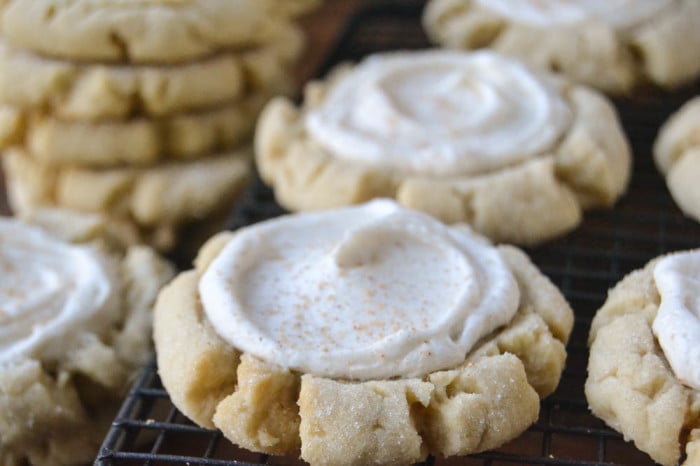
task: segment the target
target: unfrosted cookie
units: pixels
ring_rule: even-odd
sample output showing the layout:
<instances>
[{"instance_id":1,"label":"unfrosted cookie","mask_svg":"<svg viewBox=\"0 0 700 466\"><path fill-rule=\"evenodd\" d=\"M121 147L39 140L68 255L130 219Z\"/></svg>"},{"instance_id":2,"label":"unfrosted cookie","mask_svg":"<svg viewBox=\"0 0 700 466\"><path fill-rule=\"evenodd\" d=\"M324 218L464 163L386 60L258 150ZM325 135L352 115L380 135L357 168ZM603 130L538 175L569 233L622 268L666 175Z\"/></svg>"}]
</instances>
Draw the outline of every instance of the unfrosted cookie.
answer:
<instances>
[{"instance_id":1,"label":"unfrosted cookie","mask_svg":"<svg viewBox=\"0 0 700 466\"><path fill-rule=\"evenodd\" d=\"M41 207L52 206L74 209L78 211L103 214L116 223L131 227L146 241L163 250L172 249L177 239L179 229L184 225L195 222L202 223L218 218L222 211L229 209L247 183L251 174L249 150L240 150L185 162L165 163L145 168L128 167L104 170L94 170L78 167L55 167L44 164L20 149L12 149L3 154L3 166L7 184L9 203L15 213L26 213Z\"/></svg>"},{"instance_id":2,"label":"unfrosted cookie","mask_svg":"<svg viewBox=\"0 0 700 466\"><path fill-rule=\"evenodd\" d=\"M27 149L37 161L49 165L79 165L86 168L105 168L126 165L153 165L165 159L193 160L241 144L249 138L254 126L256 117L268 98L262 94L255 94L238 101L203 112L156 119L139 117L123 121L91 122L64 120L51 116L17 114L20 124L10 119L0 121L9 125L8 129L0 127L0 133L13 135L5 139L6 146L18 145Z\"/></svg>"},{"instance_id":3,"label":"unfrosted cookie","mask_svg":"<svg viewBox=\"0 0 700 466\"><path fill-rule=\"evenodd\" d=\"M7 465L61 466L87 463L93 460L131 379L151 355L151 309L159 290L172 276L172 268L147 247L132 247L122 251L110 249L100 240L100 220L72 213L40 212L32 220L57 231L48 231L14 220L0 217L0 310L0 456L0 464Z\"/></svg>"},{"instance_id":4,"label":"unfrosted cookie","mask_svg":"<svg viewBox=\"0 0 700 466\"><path fill-rule=\"evenodd\" d=\"M534 73L516 61L488 52L421 51L374 55L354 67L340 68L325 81L309 84L303 105L298 109L284 97L271 102L261 115L256 132L256 162L263 180L273 186L277 200L291 210L310 210L354 204L376 197L394 197L402 204L431 214L446 222L466 222L493 240L528 244L541 242L577 227L584 209L611 206L626 188L631 168L629 147L612 105L598 92L543 74Z\"/></svg>"},{"instance_id":5,"label":"unfrosted cookie","mask_svg":"<svg viewBox=\"0 0 700 466\"><path fill-rule=\"evenodd\" d=\"M646 81L665 88L673 88L689 82L700 74L700 58L695 52L700 46L700 3L695 0L580 0L573 1L555 0L521 0L514 2L507 0L432 0L427 6L424 16L424 26L434 41L451 48L462 49L490 48L502 53L522 59L534 65L565 74L578 82L584 83L614 94L627 93Z\"/></svg>"},{"instance_id":6,"label":"unfrosted cookie","mask_svg":"<svg viewBox=\"0 0 700 466\"><path fill-rule=\"evenodd\" d=\"M700 311L698 307L700 263L700 249L666 256L652 261L645 267L628 275L610 291L607 300L594 319L590 335L590 357L585 392L592 411L657 462L665 466L677 465L683 451L688 455L684 466L698 465L700 442Z\"/></svg>"},{"instance_id":7,"label":"unfrosted cookie","mask_svg":"<svg viewBox=\"0 0 700 466\"><path fill-rule=\"evenodd\" d=\"M40 0L28 2L21 0L7 0L0 16L0 27L7 42L17 48L30 50L41 55L77 61L120 62L170 64L187 62L211 56L222 51L246 48L266 43L289 19L274 14L269 0L63 0Z\"/></svg>"},{"instance_id":8,"label":"unfrosted cookie","mask_svg":"<svg viewBox=\"0 0 700 466\"><path fill-rule=\"evenodd\" d=\"M137 112L152 116L160 116L201 109L237 99L245 89L242 63L239 54L229 53L218 55L201 61L170 67L117 65L111 66L79 63L48 59L2 45L0 49L0 102L20 108L43 109L65 119L93 120L126 118Z\"/></svg>"},{"instance_id":9,"label":"unfrosted cookie","mask_svg":"<svg viewBox=\"0 0 700 466\"><path fill-rule=\"evenodd\" d=\"M94 64L48 59L0 44L0 103L27 110L49 112L60 118L86 121L127 118L136 114L157 117L198 110L203 111L237 99L244 93L261 91L277 92L289 87L289 65L300 55L304 39L296 25L289 24L277 30L274 42L252 50L224 53L199 61L173 66L138 66Z\"/></svg>"},{"instance_id":10,"label":"unfrosted cookie","mask_svg":"<svg viewBox=\"0 0 700 466\"><path fill-rule=\"evenodd\" d=\"M700 176L700 97L695 97L683 106L679 111L675 113L661 129L654 147L654 154L656 165L665 177L669 189L675 201L686 215L700 222L700 186L697 181Z\"/></svg>"},{"instance_id":11,"label":"unfrosted cookie","mask_svg":"<svg viewBox=\"0 0 700 466\"><path fill-rule=\"evenodd\" d=\"M383 200L356 207L283 217L212 238L201 250L194 270L180 274L159 296L154 326L159 374L175 405L193 421L206 428L219 428L229 440L247 449L272 454L290 454L301 448L301 457L312 465L414 464L429 455L462 455L495 448L521 434L538 416L540 399L555 391L566 357L565 345L573 324L573 313L560 293L518 249L507 247L495 248L464 226L449 227L424 214L403 208L391 201Z\"/></svg>"}]
</instances>

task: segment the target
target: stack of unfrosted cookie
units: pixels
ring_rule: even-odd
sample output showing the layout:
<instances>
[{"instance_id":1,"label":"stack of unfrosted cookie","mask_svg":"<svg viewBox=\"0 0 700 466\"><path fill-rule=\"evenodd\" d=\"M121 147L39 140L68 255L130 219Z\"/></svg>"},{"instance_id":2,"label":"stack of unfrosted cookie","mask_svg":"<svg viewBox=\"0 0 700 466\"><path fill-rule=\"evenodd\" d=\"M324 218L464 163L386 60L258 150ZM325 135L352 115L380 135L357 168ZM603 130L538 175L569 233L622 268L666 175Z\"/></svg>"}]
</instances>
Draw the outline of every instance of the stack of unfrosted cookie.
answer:
<instances>
[{"instance_id":1,"label":"stack of unfrosted cookie","mask_svg":"<svg viewBox=\"0 0 700 466\"><path fill-rule=\"evenodd\" d=\"M287 14L275 8L275 0L181 0L159 1L133 0L44 0L34 1L8 0L0 17L2 36L0 48L0 144L5 150L3 161L12 209L21 214L41 206L57 206L105 214L135 240L148 242L162 249L172 248L182 227L196 222L199 228L208 225L227 211L250 175L247 143L259 109L270 96L288 91L292 87L288 69L301 50L303 35Z\"/></svg>"}]
</instances>

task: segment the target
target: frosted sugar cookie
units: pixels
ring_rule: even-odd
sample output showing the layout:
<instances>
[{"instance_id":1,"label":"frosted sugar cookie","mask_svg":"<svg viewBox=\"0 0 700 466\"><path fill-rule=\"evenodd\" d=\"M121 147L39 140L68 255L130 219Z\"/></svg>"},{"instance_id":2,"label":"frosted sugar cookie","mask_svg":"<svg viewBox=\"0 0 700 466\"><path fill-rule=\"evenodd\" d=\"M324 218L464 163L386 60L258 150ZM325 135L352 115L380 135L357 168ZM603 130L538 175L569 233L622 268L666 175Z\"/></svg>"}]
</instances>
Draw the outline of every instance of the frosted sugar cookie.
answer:
<instances>
[{"instance_id":1,"label":"frosted sugar cookie","mask_svg":"<svg viewBox=\"0 0 700 466\"><path fill-rule=\"evenodd\" d=\"M249 150L244 149L179 163L173 162L142 168L127 167L102 170L93 170L76 166L54 167L42 163L30 154L13 148L3 155L3 166L6 177L9 203L15 213L27 213L41 207L51 206L68 208L83 212L104 214L111 220L134 227L145 241L165 251L174 247L180 228L193 222L206 223L210 220L218 220L222 211L227 211L247 184L251 174Z\"/></svg>"},{"instance_id":2,"label":"frosted sugar cookie","mask_svg":"<svg viewBox=\"0 0 700 466\"><path fill-rule=\"evenodd\" d=\"M697 182L700 172L700 98L696 97L684 105L679 111L675 113L661 129L654 147L654 154L656 165L665 177L669 189L675 201L686 215L700 222L700 187Z\"/></svg>"},{"instance_id":3,"label":"frosted sugar cookie","mask_svg":"<svg viewBox=\"0 0 700 466\"><path fill-rule=\"evenodd\" d=\"M586 386L586 395L592 411L656 461L665 466L677 465L684 449L688 456L683 465L694 466L700 461L700 307L697 302L700 291L700 249L670 255L653 260L645 267L628 275L610 292L607 300L594 319L590 336L591 349Z\"/></svg>"},{"instance_id":4,"label":"frosted sugar cookie","mask_svg":"<svg viewBox=\"0 0 700 466\"><path fill-rule=\"evenodd\" d=\"M159 289L172 275L170 267L147 247L133 247L120 252L106 248L98 237L99 225L92 219L69 214L57 222L56 213L39 213L35 219L44 225L59 227L58 236L22 222L5 218L0 219L0 415L0 463L4 465L29 464L40 466L72 465L92 461L126 390L130 379L151 354L151 308Z\"/></svg>"},{"instance_id":5,"label":"frosted sugar cookie","mask_svg":"<svg viewBox=\"0 0 700 466\"><path fill-rule=\"evenodd\" d=\"M251 450L273 454L289 454L301 448L301 458L312 464L413 464L430 454L461 455L495 448L520 434L537 418L540 400L555 390L566 358L565 345L573 324L573 313L560 293L519 250L512 247L495 248L464 226L448 227L427 215L406 209L391 201L380 200L360 206L330 211L287 216L214 237L201 251L194 270L181 274L159 295L154 326L160 376L176 407L204 428L219 428L230 441Z\"/></svg>"},{"instance_id":6,"label":"frosted sugar cookie","mask_svg":"<svg viewBox=\"0 0 700 466\"><path fill-rule=\"evenodd\" d=\"M64 120L50 116L34 115L20 117L23 121L19 133L0 128L0 132L15 135L6 139L9 145L18 144L27 148L36 160L48 165L79 165L86 168L106 168L126 165L143 166L154 165L165 159L186 160L201 158L220 150L226 150L246 141L253 130L256 117L268 99L264 94L255 94L235 102L202 112L155 119L137 117L124 121L91 122ZM9 119L0 121L0 126L5 123L16 129L17 122Z\"/></svg>"},{"instance_id":7,"label":"frosted sugar cookie","mask_svg":"<svg viewBox=\"0 0 700 466\"><path fill-rule=\"evenodd\" d=\"M0 20L4 38L13 47L32 51L40 55L75 61L86 61L172 64L192 61L210 56L222 51L239 49L264 44L275 29L287 23L287 18L273 14L269 0L210 0L206 1L186 0L40 0L29 2L21 0L7 0L4 5Z\"/></svg>"},{"instance_id":8,"label":"frosted sugar cookie","mask_svg":"<svg viewBox=\"0 0 700 466\"><path fill-rule=\"evenodd\" d=\"M310 84L300 110L284 97L271 102L263 112L256 131L256 161L263 180L273 186L277 200L291 210L309 210L354 204L375 197L394 197L402 204L431 214L446 222L466 222L494 240L530 244L558 236L578 225L583 209L612 205L625 190L631 167L629 148L612 105L597 92L544 74L537 74L515 61L490 52L421 51L375 55L354 66L339 69L325 81Z\"/></svg>"},{"instance_id":9,"label":"frosted sugar cookie","mask_svg":"<svg viewBox=\"0 0 700 466\"><path fill-rule=\"evenodd\" d=\"M700 46L700 3L695 0L547 0L543 1L525 0L514 2L507 0L431 0L424 14L424 26L434 41L451 48L464 49L490 48L552 71L562 72L576 81L596 87L613 94L627 93L640 83L649 82L665 88L676 87L692 80L700 74L700 58L695 52Z\"/></svg>"}]
</instances>

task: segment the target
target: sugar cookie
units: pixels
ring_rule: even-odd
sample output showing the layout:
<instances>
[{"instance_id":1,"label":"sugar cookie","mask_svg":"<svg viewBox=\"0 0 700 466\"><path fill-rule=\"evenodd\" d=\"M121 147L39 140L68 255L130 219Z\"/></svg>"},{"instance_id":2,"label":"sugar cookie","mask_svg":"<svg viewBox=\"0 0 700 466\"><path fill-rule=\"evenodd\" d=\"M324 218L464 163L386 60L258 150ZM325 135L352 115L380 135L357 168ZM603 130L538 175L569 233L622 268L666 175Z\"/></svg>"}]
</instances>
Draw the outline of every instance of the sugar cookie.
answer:
<instances>
[{"instance_id":1,"label":"sugar cookie","mask_svg":"<svg viewBox=\"0 0 700 466\"><path fill-rule=\"evenodd\" d=\"M654 154L656 165L665 177L669 189L674 200L686 215L700 222L700 187L696 181L700 175L700 97L692 99L673 115L661 129L654 147Z\"/></svg>"},{"instance_id":2,"label":"sugar cookie","mask_svg":"<svg viewBox=\"0 0 700 466\"><path fill-rule=\"evenodd\" d=\"M514 4L506 0L431 0L425 11L423 20L425 28L434 41L451 48L462 49L490 48L501 53L519 58L540 67L565 74L575 81L590 85L612 94L628 93L643 82L650 82L664 88L673 88L689 82L700 75L700 59L694 51L700 47L700 3L694 0L582 0L576 1L548 0L544 1L522 0Z\"/></svg>"},{"instance_id":3,"label":"sugar cookie","mask_svg":"<svg viewBox=\"0 0 700 466\"><path fill-rule=\"evenodd\" d=\"M159 296L154 330L160 376L175 405L193 421L206 428L218 427L229 440L251 450L272 454L289 454L300 448L302 459L312 464L413 464L430 454L463 455L497 447L522 433L538 416L539 400L555 391L566 357L565 345L573 325L573 313L560 293L519 250L511 247L495 248L463 226L449 227L424 214L403 208L391 201L383 200L356 207L283 217L212 238L201 250L194 270L180 274Z\"/></svg>"},{"instance_id":4,"label":"sugar cookie","mask_svg":"<svg viewBox=\"0 0 700 466\"><path fill-rule=\"evenodd\" d=\"M642 269L629 274L610 291L607 300L594 319L589 340L591 345L585 393L592 411L656 461L665 466L677 465L684 449L688 455L684 466L695 466L700 445L700 369L697 356L700 333L700 319L697 308L698 274L700 267L700 252L696 250L669 255L652 261Z\"/></svg>"},{"instance_id":5,"label":"sugar cookie","mask_svg":"<svg viewBox=\"0 0 700 466\"><path fill-rule=\"evenodd\" d=\"M493 240L528 244L537 243L569 231L579 224L584 209L611 206L626 189L632 165L628 144L612 105L599 93L547 75L538 74L510 59L488 52L421 51L374 55L355 66L338 69L326 82L309 84L303 106L298 110L288 99L275 99L263 112L256 131L256 162L263 180L273 187L277 201L290 210L311 210L359 203L375 197L394 197L403 205L429 213L446 222L466 222Z\"/></svg>"},{"instance_id":6,"label":"sugar cookie","mask_svg":"<svg viewBox=\"0 0 700 466\"><path fill-rule=\"evenodd\" d=\"M74 213L57 221L60 212L36 214L34 218L45 226L59 227L60 238L34 226L10 219L0 219L0 267L3 277L0 283L0 445L1 464L67 465L92 461L127 388L128 382L148 359L152 351L150 337L152 305L160 288L172 275L172 269L149 248L140 246L118 251L106 248L100 239L98 223L85 216L81 219Z\"/></svg>"},{"instance_id":7,"label":"sugar cookie","mask_svg":"<svg viewBox=\"0 0 700 466\"><path fill-rule=\"evenodd\" d=\"M171 249L174 245L180 228L192 222L203 223L218 218L222 210L228 210L250 179L251 173L249 150L240 150L182 163L167 163L145 168L130 167L104 170L93 170L77 167L57 168L43 164L30 155L18 149L13 149L3 154L3 166L6 178L9 204L16 213L26 213L42 207L53 206L100 214L119 224L130 226L141 235L142 239L162 250Z\"/></svg>"},{"instance_id":8,"label":"sugar cookie","mask_svg":"<svg viewBox=\"0 0 700 466\"><path fill-rule=\"evenodd\" d=\"M20 0L8 0L3 7L0 22L4 39L13 47L30 50L40 55L76 61L176 64L204 58L225 50L241 49L266 43L277 28L287 23L288 19L272 13L272 4L267 0L211 0L204 2L193 0L171 0L167 1L149 0L42 0L27 2Z\"/></svg>"}]
</instances>

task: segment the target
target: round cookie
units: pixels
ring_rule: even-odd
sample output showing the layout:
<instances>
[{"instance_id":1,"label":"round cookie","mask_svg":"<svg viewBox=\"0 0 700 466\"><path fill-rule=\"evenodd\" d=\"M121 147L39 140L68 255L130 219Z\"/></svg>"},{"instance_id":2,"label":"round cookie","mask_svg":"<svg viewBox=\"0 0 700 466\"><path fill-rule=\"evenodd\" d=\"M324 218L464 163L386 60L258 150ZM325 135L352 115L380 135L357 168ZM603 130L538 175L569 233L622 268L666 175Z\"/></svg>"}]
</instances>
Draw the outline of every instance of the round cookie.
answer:
<instances>
[{"instance_id":1,"label":"round cookie","mask_svg":"<svg viewBox=\"0 0 700 466\"><path fill-rule=\"evenodd\" d=\"M697 183L698 176L700 176L700 97L696 97L688 102L667 121L661 129L654 147L654 156L657 167L665 177L670 193L684 214L700 222L700 187Z\"/></svg>"},{"instance_id":2,"label":"round cookie","mask_svg":"<svg viewBox=\"0 0 700 466\"><path fill-rule=\"evenodd\" d=\"M249 150L239 150L181 163L172 162L144 168L127 167L104 170L94 170L77 167L53 167L42 163L20 149L12 149L3 154L3 167L6 178L9 203L15 213L27 213L42 207L51 206L74 209L78 211L103 214L112 221L134 231L137 237L161 250L168 250L174 247L179 231L182 227L195 222L206 227L209 222L219 223L222 212L227 212L249 180L251 173Z\"/></svg>"},{"instance_id":3,"label":"round cookie","mask_svg":"<svg viewBox=\"0 0 700 466\"><path fill-rule=\"evenodd\" d=\"M700 370L697 366L700 331L700 320L697 307L697 275L700 268L700 250L682 253L678 253L653 260L642 269L629 274L611 290L605 303L593 320L589 341L590 355L585 392L591 410L609 425L620 432L655 461L665 466L677 465L684 450L687 455L684 466L698 465L700 449Z\"/></svg>"},{"instance_id":4,"label":"round cookie","mask_svg":"<svg viewBox=\"0 0 700 466\"><path fill-rule=\"evenodd\" d=\"M8 124L7 128L0 128L0 132L11 136L4 138L5 146L19 145L26 148L38 162L49 165L79 165L85 168L106 168L127 165L153 165L164 159L192 160L206 156L216 151L228 149L246 141L252 132L256 117L267 100L266 96L258 94L248 96L241 100L205 112L155 119L138 117L126 121L90 122L63 120L50 116L35 115L25 116L18 113L19 123L9 118L0 122Z\"/></svg>"},{"instance_id":5,"label":"round cookie","mask_svg":"<svg viewBox=\"0 0 700 466\"><path fill-rule=\"evenodd\" d=\"M38 212L32 220L59 230L51 232L7 218L0 219L0 267L3 277L0 283L0 301L3 311L0 315L0 463L5 465L30 464L41 466L60 466L86 463L94 459L105 434L120 405L129 381L153 353L150 335L152 307L159 289L172 277L172 268L147 247L133 247L123 250L113 249L101 240L101 224L96 218L63 212Z\"/></svg>"},{"instance_id":6,"label":"round cookie","mask_svg":"<svg viewBox=\"0 0 700 466\"><path fill-rule=\"evenodd\" d=\"M270 454L290 454L301 448L301 458L312 464L413 464L431 454L462 455L494 448L521 434L538 416L539 400L555 390L566 358L565 345L573 324L573 313L560 293L519 250L512 247L495 248L463 226L447 227L430 217L385 200L342 210L287 216L214 237L201 250L194 270L182 273L158 297L154 326L159 374L175 405L193 421L206 428L219 428L228 439L245 448Z\"/></svg>"},{"instance_id":7,"label":"round cookie","mask_svg":"<svg viewBox=\"0 0 700 466\"><path fill-rule=\"evenodd\" d=\"M154 64L173 64L193 61L214 55L222 51L252 47L266 43L279 27L283 27L289 19L272 13L272 6L268 0L212 0L208 1L184 0L157 1L149 0L41 0L30 2L19 0L7 0L3 7L0 24L5 40L13 47L32 51L40 55L75 61L147 63Z\"/></svg>"},{"instance_id":8,"label":"round cookie","mask_svg":"<svg viewBox=\"0 0 700 466\"><path fill-rule=\"evenodd\" d=\"M340 67L324 82L310 83L300 110L284 97L272 101L262 113L256 131L256 162L263 180L274 188L276 199L290 210L315 210L359 203L375 197L393 197L405 206L429 213L446 222L467 222L481 233L497 241L532 244L560 235L579 225L583 209L611 206L627 187L631 166L629 147L612 105L599 93L548 75L534 73L516 61L488 52L421 51L374 55L354 67Z\"/></svg>"},{"instance_id":9,"label":"round cookie","mask_svg":"<svg viewBox=\"0 0 700 466\"><path fill-rule=\"evenodd\" d=\"M543 68L563 73L576 81L590 85L613 94L628 93L641 83L649 82L664 88L673 88L689 82L700 74L700 59L695 52L700 46L700 3L694 0L583 0L575 1L549 0L543 1L523 0L514 5L507 0L431 0L425 11L423 20L426 31L433 41L451 48L462 49L490 48L502 53L516 57Z\"/></svg>"},{"instance_id":10,"label":"round cookie","mask_svg":"<svg viewBox=\"0 0 700 466\"><path fill-rule=\"evenodd\" d=\"M0 48L0 102L20 108L39 109L52 112L55 116L66 119L94 120L127 118L137 112L156 117L201 109L239 98L245 88L242 65L238 54L226 53L196 62L169 67L85 64L44 58L3 45Z\"/></svg>"},{"instance_id":11,"label":"round cookie","mask_svg":"<svg viewBox=\"0 0 700 466\"><path fill-rule=\"evenodd\" d=\"M87 121L128 118L136 114L153 117L161 117L184 112L203 111L237 99L247 92L260 90L270 92L289 88L288 65L299 56L303 45L303 36L297 26L290 24L277 30L274 42L253 50L223 53L195 62L174 66L138 66L93 64L46 59L25 51L16 50L4 44L0 45L0 103L22 109L50 113L61 119Z\"/></svg>"}]
</instances>

